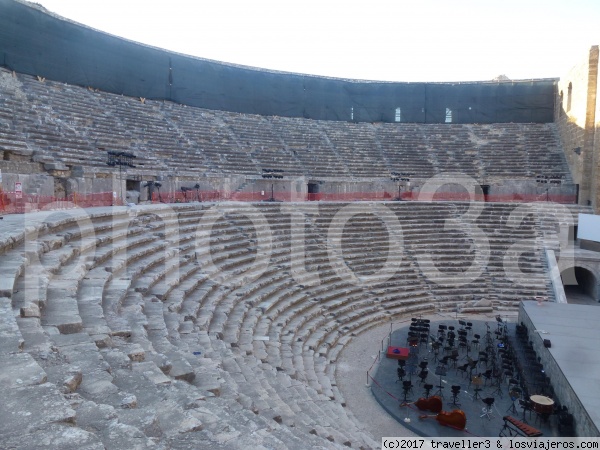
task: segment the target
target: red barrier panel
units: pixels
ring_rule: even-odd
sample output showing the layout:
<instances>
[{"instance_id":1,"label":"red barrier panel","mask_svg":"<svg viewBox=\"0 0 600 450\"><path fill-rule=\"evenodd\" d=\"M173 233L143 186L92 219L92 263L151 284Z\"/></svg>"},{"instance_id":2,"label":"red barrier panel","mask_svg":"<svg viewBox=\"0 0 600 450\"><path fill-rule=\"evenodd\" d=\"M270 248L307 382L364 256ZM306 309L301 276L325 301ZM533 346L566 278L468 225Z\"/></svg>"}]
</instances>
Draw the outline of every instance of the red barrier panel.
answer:
<instances>
[{"instance_id":1,"label":"red barrier panel","mask_svg":"<svg viewBox=\"0 0 600 450\"><path fill-rule=\"evenodd\" d=\"M14 192L0 192L0 212L7 214L20 214L37 211L47 208L54 209L63 209L77 207L85 208L92 207L118 205L122 205L121 199L113 199L113 192L105 192L81 195L77 193L70 195L66 198L59 198L52 196L44 196L33 194L18 194Z\"/></svg>"},{"instance_id":2,"label":"red barrier panel","mask_svg":"<svg viewBox=\"0 0 600 450\"><path fill-rule=\"evenodd\" d=\"M0 212L4 214L19 214L41 210L48 207L52 209L71 208L75 206L84 208L124 204L120 198L113 198L113 192L106 192L87 194L72 194L65 198L27 194L18 195L14 192L0 192ZM266 191L235 192L214 190L208 191L194 191L185 192L179 191L159 193L153 192L152 202L173 203L234 201L251 202L272 201L270 192ZM302 201L346 202L361 201L388 201L396 198L397 194L384 191L370 192L322 193L311 193L302 198L294 197L290 191L274 192L274 200L279 202ZM475 201L500 202L549 202L565 204L576 204L576 197L572 195L540 194L542 195L512 193L514 194L480 195L476 196ZM436 192L432 195L423 193L401 192L401 199L405 201L469 201L469 196L466 192L460 193Z\"/></svg>"},{"instance_id":3,"label":"red barrier panel","mask_svg":"<svg viewBox=\"0 0 600 450\"><path fill-rule=\"evenodd\" d=\"M160 198L156 191L153 195L153 202L176 203L181 203L197 201L206 201L210 202L225 201L258 202L271 200L271 193L267 191L248 191L238 192L216 191L190 191L186 195L180 191L161 193ZM397 194L385 191L363 192L328 193L324 192L307 194L303 197L294 197L290 191L274 192L274 200L279 202L302 201L348 202L359 201L388 201L397 198ZM434 193L402 192L401 199L405 201L470 201L470 195L466 192L455 193L438 191ZM482 202L546 202L546 194L537 195L512 193L504 195L476 195L474 200ZM557 195L551 194L547 196L549 202L567 204L573 204L577 201L575 195Z\"/></svg>"}]
</instances>

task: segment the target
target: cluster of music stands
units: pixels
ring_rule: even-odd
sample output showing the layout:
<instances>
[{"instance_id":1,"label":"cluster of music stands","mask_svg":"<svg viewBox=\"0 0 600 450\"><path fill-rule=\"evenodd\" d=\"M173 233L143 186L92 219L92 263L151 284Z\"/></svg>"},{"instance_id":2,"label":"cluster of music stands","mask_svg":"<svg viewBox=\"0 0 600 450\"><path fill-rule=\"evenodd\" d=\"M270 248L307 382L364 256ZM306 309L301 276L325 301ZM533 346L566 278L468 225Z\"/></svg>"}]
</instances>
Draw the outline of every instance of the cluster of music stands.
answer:
<instances>
[{"instance_id":1,"label":"cluster of music stands","mask_svg":"<svg viewBox=\"0 0 600 450\"><path fill-rule=\"evenodd\" d=\"M424 386L428 396L433 386L425 382L429 374L428 366L429 362L427 356L419 361L419 350L423 342L427 348L429 337L430 319L412 318L407 337L407 342L409 350L409 356L407 360L398 360L398 366L397 370L398 380L402 382L404 402L410 401L408 397L414 387L412 383L412 376L418 372L419 383ZM403 380L407 375L410 380Z\"/></svg>"},{"instance_id":2,"label":"cluster of music stands","mask_svg":"<svg viewBox=\"0 0 600 450\"><path fill-rule=\"evenodd\" d=\"M507 347L507 326L498 315L495 330L486 322L487 331L483 336L473 331L473 323L458 319L458 326L439 323L436 331L431 330L431 324L428 319L412 318L406 341L410 351L407 361L399 360L397 369L398 381L402 382L404 403L411 401L409 397L413 389L412 376L416 373L423 388L425 397L436 396L444 399L444 377L448 376L448 371L454 369L458 375L467 378L468 388L473 391L464 390L459 383L450 385L451 398L448 403L454 408L460 408L460 394L467 394L473 401L480 400L483 404L480 417L491 420L494 408L496 396L502 397L504 382L512 379L513 369L506 359ZM435 364L436 385L427 382L430 364ZM481 391L488 385L496 389L490 395L482 398ZM427 350L423 357L419 358L420 348ZM514 403L510 406L515 409Z\"/></svg>"},{"instance_id":3,"label":"cluster of music stands","mask_svg":"<svg viewBox=\"0 0 600 450\"><path fill-rule=\"evenodd\" d=\"M483 403L479 417L483 419L491 420L496 410L499 414L497 399L505 397L507 385L510 404L505 413L518 416L518 406L524 395L519 372L514 362L515 353L509 340L507 323L500 316L496 316L496 322L485 322L486 332L475 333L473 323L458 319L458 325L439 323L436 330L428 319L412 318L406 340L409 351L407 360L398 360L397 381L402 383L403 405L411 401L411 395L415 386L413 376L418 378L418 385L423 387L423 394L426 399L433 396L445 399L445 387L450 388L447 404L458 410L466 398ZM455 370L455 378L465 378L465 383L453 383L449 386L444 386L445 380L451 370ZM429 382L430 374L435 374L435 381ZM481 395L485 389L488 395Z\"/></svg>"}]
</instances>

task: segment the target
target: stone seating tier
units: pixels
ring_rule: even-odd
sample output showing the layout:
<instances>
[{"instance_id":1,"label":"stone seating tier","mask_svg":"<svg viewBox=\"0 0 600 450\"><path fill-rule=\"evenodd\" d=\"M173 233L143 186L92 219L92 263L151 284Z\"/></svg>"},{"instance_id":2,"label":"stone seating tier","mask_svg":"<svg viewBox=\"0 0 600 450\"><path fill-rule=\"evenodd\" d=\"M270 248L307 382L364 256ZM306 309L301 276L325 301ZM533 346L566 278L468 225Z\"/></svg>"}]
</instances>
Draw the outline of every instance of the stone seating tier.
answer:
<instances>
[{"instance_id":1,"label":"stone seating tier","mask_svg":"<svg viewBox=\"0 0 600 450\"><path fill-rule=\"evenodd\" d=\"M210 204L89 209L88 216L75 219L81 211L28 214L26 233L17 216L7 217L0 237L1 309L5 318L0 324L1 360L0 379L11 380L15 387L0 408L29 414L25 432L21 423L5 422L0 429L3 442L33 442L35 438L55 439L66 426L78 431L68 438L91 447L168 445L202 439L214 446L238 437L253 445L268 442L293 449L305 437L304 445L373 447L377 445L347 408L335 378L337 356L353 337L375 326L424 312L452 310L513 311L520 300L536 294L552 297L540 249L530 252L525 239L543 238L552 243L555 224L575 219L581 208L532 207L530 218L513 227L505 219L520 206L513 204L484 204L479 215L467 215L488 239L492 254L480 277L460 279L473 254L472 237L465 231L444 229L448 218L464 217L466 203L426 203L386 204L403 228L403 255L395 274L385 281L366 286L340 277L335 269L342 260L360 277L380 269L389 249L385 224L367 209L350 219L343 230L331 221L344 204L322 204L317 215L306 215L304 240L289 230L290 219L279 204L258 204L241 212L234 204L215 204L221 214L209 235L196 235ZM270 233L252 226L260 211L271 228L272 254L264 271L256 265L257 241ZM502 262L507 251L521 253L520 268L526 272L524 279L506 275ZM326 247L330 237L341 237L338 261L330 260ZM206 268L209 257L226 276L216 279ZM293 262L303 255L305 272L294 273ZM419 256L429 249L436 270ZM50 405L53 414L38 414Z\"/></svg>"},{"instance_id":2,"label":"stone seating tier","mask_svg":"<svg viewBox=\"0 0 600 450\"><path fill-rule=\"evenodd\" d=\"M33 161L62 163L67 166L91 168L91 172L106 169L106 150L133 152L136 156L137 173L170 173L261 176L263 169L282 168L286 177L331 178L375 178L389 180L391 172L406 172L419 179L425 179L445 171L459 171L480 180L532 180L539 173L557 173L565 177L566 182L572 182L554 124L460 124L358 123L251 115L189 107L172 103L132 98L46 80L42 82L34 77L18 74L0 68L0 77L6 80L0 91L0 150L30 155Z\"/></svg>"}]
</instances>

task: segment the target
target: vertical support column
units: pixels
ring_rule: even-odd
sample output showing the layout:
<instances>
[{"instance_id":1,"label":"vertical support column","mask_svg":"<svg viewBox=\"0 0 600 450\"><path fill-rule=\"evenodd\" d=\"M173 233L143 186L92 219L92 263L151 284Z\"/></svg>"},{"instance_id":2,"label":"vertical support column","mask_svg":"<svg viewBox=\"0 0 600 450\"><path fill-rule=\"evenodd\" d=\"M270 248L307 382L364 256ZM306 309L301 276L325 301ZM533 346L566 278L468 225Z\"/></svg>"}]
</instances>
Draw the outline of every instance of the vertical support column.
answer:
<instances>
[{"instance_id":1,"label":"vertical support column","mask_svg":"<svg viewBox=\"0 0 600 450\"><path fill-rule=\"evenodd\" d=\"M583 165L583 174L581 187L584 191L588 191L590 200L593 206L596 202L598 184L596 179L597 173L595 165L597 161L595 135L596 125L595 121L596 113L596 98L598 79L598 72L599 50L598 46L591 46L589 53L588 75L587 92L587 100L583 144L583 154L584 158Z\"/></svg>"},{"instance_id":2,"label":"vertical support column","mask_svg":"<svg viewBox=\"0 0 600 450\"><path fill-rule=\"evenodd\" d=\"M596 81L593 92L588 92L588 101L593 101L595 108L595 114L593 123L591 124L593 132L593 142L591 148L592 155L591 162L591 196L592 206L596 214L600 214L600 128L600 124L596 124L596 117L600 117L600 105L597 99L597 94L600 88L599 84L600 80L598 76L599 52L599 46L593 46L590 52L590 64L595 61L595 69Z\"/></svg>"}]
</instances>

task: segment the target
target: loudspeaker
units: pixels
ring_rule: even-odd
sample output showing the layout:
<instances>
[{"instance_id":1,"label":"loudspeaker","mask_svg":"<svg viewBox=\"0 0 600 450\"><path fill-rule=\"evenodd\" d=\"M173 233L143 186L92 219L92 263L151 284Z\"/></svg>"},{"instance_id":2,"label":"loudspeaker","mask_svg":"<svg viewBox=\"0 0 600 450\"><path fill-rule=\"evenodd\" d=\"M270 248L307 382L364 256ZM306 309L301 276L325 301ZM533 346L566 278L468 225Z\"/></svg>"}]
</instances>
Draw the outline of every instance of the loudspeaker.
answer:
<instances>
[{"instance_id":1,"label":"loudspeaker","mask_svg":"<svg viewBox=\"0 0 600 450\"><path fill-rule=\"evenodd\" d=\"M551 341L548 339L544 339L543 341L544 347L549 348L551 347Z\"/></svg>"}]
</instances>

